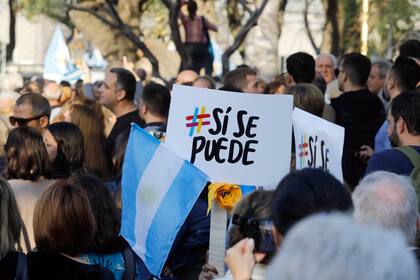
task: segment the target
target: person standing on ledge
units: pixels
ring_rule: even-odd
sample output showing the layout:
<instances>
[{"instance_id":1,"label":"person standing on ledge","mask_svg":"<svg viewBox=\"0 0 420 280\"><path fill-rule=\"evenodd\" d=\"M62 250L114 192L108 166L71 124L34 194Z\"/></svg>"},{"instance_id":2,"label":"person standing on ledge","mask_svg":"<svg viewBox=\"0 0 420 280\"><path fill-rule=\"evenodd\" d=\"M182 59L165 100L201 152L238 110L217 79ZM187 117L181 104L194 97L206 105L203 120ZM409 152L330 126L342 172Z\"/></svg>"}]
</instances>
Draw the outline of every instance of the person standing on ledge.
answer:
<instances>
[{"instance_id":1,"label":"person standing on ledge","mask_svg":"<svg viewBox=\"0 0 420 280\"><path fill-rule=\"evenodd\" d=\"M206 75L211 76L213 71L213 55L210 51L211 45L208 29L217 32L217 27L211 23L203 16L198 16L197 13L198 6L194 0L184 1L181 5L187 5L188 16L181 13L180 17L185 31L185 41L184 43L187 51L191 59L191 63L188 68L198 73L204 67Z\"/></svg>"}]
</instances>

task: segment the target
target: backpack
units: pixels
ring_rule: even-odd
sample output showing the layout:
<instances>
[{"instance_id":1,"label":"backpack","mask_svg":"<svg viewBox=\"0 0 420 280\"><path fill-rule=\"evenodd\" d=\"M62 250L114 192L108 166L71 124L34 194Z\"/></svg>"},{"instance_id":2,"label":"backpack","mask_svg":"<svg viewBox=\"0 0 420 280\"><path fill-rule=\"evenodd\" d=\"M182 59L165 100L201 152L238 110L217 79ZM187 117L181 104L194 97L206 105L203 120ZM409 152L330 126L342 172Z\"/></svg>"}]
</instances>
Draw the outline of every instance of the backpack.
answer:
<instances>
[{"instance_id":1,"label":"backpack","mask_svg":"<svg viewBox=\"0 0 420 280\"><path fill-rule=\"evenodd\" d=\"M409 176L412 181L414 187L417 195L418 201L420 201L420 155L417 151L417 150L410 146L406 146L397 148L400 151L405 154L410 161L413 165L414 167L412 171Z\"/></svg>"}]
</instances>

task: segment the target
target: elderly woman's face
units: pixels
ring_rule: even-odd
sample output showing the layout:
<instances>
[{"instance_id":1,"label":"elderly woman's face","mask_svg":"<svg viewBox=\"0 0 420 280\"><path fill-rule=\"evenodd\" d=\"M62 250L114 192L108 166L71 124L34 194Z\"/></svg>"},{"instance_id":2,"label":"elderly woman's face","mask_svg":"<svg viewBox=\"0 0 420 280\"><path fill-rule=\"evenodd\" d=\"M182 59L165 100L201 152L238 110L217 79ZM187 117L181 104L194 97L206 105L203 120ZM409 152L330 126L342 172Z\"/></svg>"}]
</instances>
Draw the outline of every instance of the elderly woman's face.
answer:
<instances>
[{"instance_id":1,"label":"elderly woman's face","mask_svg":"<svg viewBox=\"0 0 420 280\"><path fill-rule=\"evenodd\" d=\"M49 130L45 128L45 129L42 130L42 135L49 157L50 161L54 161L57 155L57 143L53 136Z\"/></svg>"}]
</instances>

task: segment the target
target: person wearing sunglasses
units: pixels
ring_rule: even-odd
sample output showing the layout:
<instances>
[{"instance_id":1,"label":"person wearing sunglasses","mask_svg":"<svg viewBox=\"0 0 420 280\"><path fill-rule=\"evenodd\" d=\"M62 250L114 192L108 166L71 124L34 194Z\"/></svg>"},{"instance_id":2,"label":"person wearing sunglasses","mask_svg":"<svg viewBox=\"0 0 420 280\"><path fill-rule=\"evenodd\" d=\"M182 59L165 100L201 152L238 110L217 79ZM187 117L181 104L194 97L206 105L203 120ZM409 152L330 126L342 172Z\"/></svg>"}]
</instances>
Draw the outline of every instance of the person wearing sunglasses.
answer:
<instances>
[{"instance_id":1,"label":"person wearing sunglasses","mask_svg":"<svg viewBox=\"0 0 420 280\"><path fill-rule=\"evenodd\" d=\"M9 119L10 123L15 127L26 126L32 127L38 130L39 132L49 124L51 109L50 105L47 99L41 95L33 93L28 93L30 94L25 94L19 97L13 109L13 116L10 116Z\"/></svg>"}]
</instances>

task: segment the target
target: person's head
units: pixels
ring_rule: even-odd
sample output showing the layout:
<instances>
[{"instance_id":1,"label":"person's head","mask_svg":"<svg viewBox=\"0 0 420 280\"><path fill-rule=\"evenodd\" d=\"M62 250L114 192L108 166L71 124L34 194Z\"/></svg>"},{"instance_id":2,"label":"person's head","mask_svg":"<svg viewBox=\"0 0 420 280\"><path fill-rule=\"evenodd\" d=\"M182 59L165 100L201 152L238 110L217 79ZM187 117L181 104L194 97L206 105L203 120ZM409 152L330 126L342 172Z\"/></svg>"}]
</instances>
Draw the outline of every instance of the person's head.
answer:
<instances>
[{"instance_id":1,"label":"person's head","mask_svg":"<svg viewBox=\"0 0 420 280\"><path fill-rule=\"evenodd\" d=\"M184 70L179 73L175 81L175 84L182 85L187 85L191 86L194 82L197 79L198 75L195 71L191 70Z\"/></svg>"},{"instance_id":2,"label":"person's head","mask_svg":"<svg viewBox=\"0 0 420 280\"><path fill-rule=\"evenodd\" d=\"M420 65L420 41L415 39L405 41L403 44L402 43L399 49L399 55L409 57L413 59Z\"/></svg>"},{"instance_id":3,"label":"person's head","mask_svg":"<svg viewBox=\"0 0 420 280\"><path fill-rule=\"evenodd\" d=\"M198 7L196 2L193 0L189 0L187 4L187 8L189 16L193 20L196 15Z\"/></svg>"},{"instance_id":4,"label":"person's head","mask_svg":"<svg viewBox=\"0 0 420 280\"><path fill-rule=\"evenodd\" d=\"M69 111L69 121L79 127L83 135L86 166L89 170L101 177L104 178L108 175L107 173L109 170L107 160L104 152L106 140L104 130L104 123L100 116L92 109L86 106L74 104Z\"/></svg>"},{"instance_id":5,"label":"person's head","mask_svg":"<svg viewBox=\"0 0 420 280\"><path fill-rule=\"evenodd\" d=\"M50 104L46 98L39 94L33 93L28 93L30 94L25 94L18 98L15 105L13 109L13 116L10 117L10 123L14 126L28 126L36 128L39 132L49 124L49 121L51 110Z\"/></svg>"},{"instance_id":6,"label":"person's head","mask_svg":"<svg viewBox=\"0 0 420 280\"><path fill-rule=\"evenodd\" d=\"M58 84L54 81L47 81L43 89L43 96L47 98L49 101L50 102L58 101L60 99L61 93L59 84Z\"/></svg>"},{"instance_id":7,"label":"person's head","mask_svg":"<svg viewBox=\"0 0 420 280\"><path fill-rule=\"evenodd\" d=\"M324 96L327 86L327 84L324 78L321 73L317 71L314 80L313 79L312 84L318 88Z\"/></svg>"},{"instance_id":8,"label":"person's head","mask_svg":"<svg viewBox=\"0 0 420 280\"><path fill-rule=\"evenodd\" d=\"M272 214L277 247L281 244L282 239L292 227L295 224L304 218L315 213L321 212L325 213L333 211L347 211L352 209L352 203L350 191L345 187L333 176L319 169L312 169L308 168L299 171L293 172L284 177L275 191L272 204Z\"/></svg>"},{"instance_id":9,"label":"person's head","mask_svg":"<svg viewBox=\"0 0 420 280\"><path fill-rule=\"evenodd\" d=\"M392 231L372 225L361 225L356 223L348 216L340 214L317 214L303 221L294 227L287 236L279 253L270 264L267 270L265 279L270 280L308 280L313 279L334 280L338 279L345 280L365 280L378 279L397 280L401 279L410 280L418 279L417 263L413 253L407 248L402 235L397 231Z\"/></svg>"},{"instance_id":10,"label":"person's head","mask_svg":"<svg viewBox=\"0 0 420 280\"><path fill-rule=\"evenodd\" d=\"M118 247L118 237L120 225L120 218L116 208L116 204L112 197L110 192L101 180L95 176L87 173L69 178L69 181L72 186L86 193L87 197L89 200L96 223L96 232L94 240L90 246L90 251L97 253L110 253L115 250L122 249Z\"/></svg>"},{"instance_id":11,"label":"person's head","mask_svg":"<svg viewBox=\"0 0 420 280\"><path fill-rule=\"evenodd\" d=\"M342 62L339 68L338 83L339 89L342 91L347 91L366 87L366 83L369 77L371 68L371 63L369 58L361 54L356 52L352 52L344 55Z\"/></svg>"},{"instance_id":12,"label":"person's head","mask_svg":"<svg viewBox=\"0 0 420 280\"><path fill-rule=\"evenodd\" d=\"M322 75L326 83L328 83L332 81L336 78L335 75L335 70L337 67L337 61L335 57L331 54L320 54L316 59L315 63L316 67L316 71L320 72Z\"/></svg>"},{"instance_id":13,"label":"person's head","mask_svg":"<svg viewBox=\"0 0 420 280\"><path fill-rule=\"evenodd\" d=\"M319 117L322 117L324 106L324 99L323 95L319 89L315 86L311 84L305 83L301 83L293 86L289 88L288 93L289 94L293 95L294 108L296 107Z\"/></svg>"},{"instance_id":14,"label":"person's head","mask_svg":"<svg viewBox=\"0 0 420 280\"><path fill-rule=\"evenodd\" d=\"M414 90L413 91L405 92L395 97L391 103L391 109L387 119L388 123L388 128L387 132L391 142L395 146L420 145L420 94Z\"/></svg>"},{"instance_id":15,"label":"person's head","mask_svg":"<svg viewBox=\"0 0 420 280\"><path fill-rule=\"evenodd\" d=\"M237 203L232 211L232 216L237 215L241 219L245 221L252 219L271 219L271 203L273 195L273 191L257 190L245 197ZM238 242L246 237L242 231L241 233L241 226L236 224L232 223L229 230L229 247L233 246Z\"/></svg>"},{"instance_id":16,"label":"person's head","mask_svg":"<svg viewBox=\"0 0 420 280\"><path fill-rule=\"evenodd\" d=\"M298 52L293 54L286 59L286 66L288 74L288 81L289 85L293 85L299 83L311 83L315 77L315 62L314 58L310 55L306 53L302 52Z\"/></svg>"},{"instance_id":17,"label":"person's head","mask_svg":"<svg viewBox=\"0 0 420 280\"><path fill-rule=\"evenodd\" d=\"M404 91L410 90L415 88L420 79L420 66L412 59L403 56L399 56L388 72L384 85L384 89L392 99L399 94Z\"/></svg>"},{"instance_id":18,"label":"person's head","mask_svg":"<svg viewBox=\"0 0 420 280\"><path fill-rule=\"evenodd\" d=\"M11 130L8 137L4 148L6 156L6 175L8 179L22 179L35 181L41 177L49 175L49 165L48 154L41 135L35 128L23 126Z\"/></svg>"},{"instance_id":19,"label":"person's head","mask_svg":"<svg viewBox=\"0 0 420 280\"><path fill-rule=\"evenodd\" d=\"M370 74L367 82L367 86L370 92L375 93L373 94L378 94L380 90L384 87L385 83L385 79L388 71L392 65L392 63L387 60L378 60L374 62L373 61L371 68Z\"/></svg>"},{"instance_id":20,"label":"person's head","mask_svg":"<svg viewBox=\"0 0 420 280\"><path fill-rule=\"evenodd\" d=\"M78 126L72 123L64 122L60 122L49 125L46 129L43 130L43 137L52 162L53 176L66 178L72 174L79 172L84 168L85 159L83 134ZM53 155L55 150L55 156Z\"/></svg>"},{"instance_id":21,"label":"person's head","mask_svg":"<svg viewBox=\"0 0 420 280\"><path fill-rule=\"evenodd\" d=\"M402 231L406 238L409 246L414 246L416 237L418 217L417 207L418 205L416 193L408 177L384 171L379 171L370 174L363 179L356 188L352 195L354 207L354 211L353 215L356 222L364 224L371 223L376 223L388 228L398 229Z\"/></svg>"},{"instance_id":22,"label":"person's head","mask_svg":"<svg viewBox=\"0 0 420 280\"><path fill-rule=\"evenodd\" d=\"M144 120L146 124L153 122L166 122L168 117L171 98L171 95L169 91L166 87L156 83L150 83L144 87L142 95L140 99L139 113L140 117Z\"/></svg>"},{"instance_id":23,"label":"person's head","mask_svg":"<svg viewBox=\"0 0 420 280\"><path fill-rule=\"evenodd\" d=\"M20 238L21 226L21 218L17 203L12 190L8 182L0 177L0 260L8 253L12 251L16 251L19 243Z\"/></svg>"},{"instance_id":24,"label":"person's head","mask_svg":"<svg viewBox=\"0 0 420 280\"><path fill-rule=\"evenodd\" d=\"M93 242L96 232L96 223L92 208L85 192L79 188L76 188L65 180L59 180L46 189L38 200L34 208L33 227L35 242L38 251L62 253L75 257L82 253L86 253Z\"/></svg>"},{"instance_id":25,"label":"person's head","mask_svg":"<svg viewBox=\"0 0 420 280\"><path fill-rule=\"evenodd\" d=\"M194 82L192 86L194 87L211 89L215 89L216 87L216 85L213 79L207 76L199 76Z\"/></svg>"},{"instance_id":26,"label":"person's head","mask_svg":"<svg viewBox=\"0 0 420 280\"><path fill-rule=\"evenodd\" d=\"M265 91L265 93L272 94L283 94L287 93L287 84L283 82L275 80L267 84Z\"/></svg>"},{"instance_id":27,"label":"person's head","mask_svg":"<svg viewBox=\"0 0 420 280\"><path fill-rule=\"evenodd\" d=\"M133 102L136 89L136 82L135 78L131 72L123 68L111 68L106 74L103 82L99 90L99 103L103 105L109 109L114 112L119 104L126 102L132 103Z\"/></svg>"},{"instance_id":28,"label":"person's head","mask_svg":"<svg viewBox=\"0 0 420 280\"><path fill-rule=\"evenodd\" d=\"M224 79L224 86L234 87L239 89L245 93L258 93L258 89L257 87L258 81L257 76L257 72L251 68L247 67L242 67L231 71L227 73Z\"/></svg>"}]
</instances>

